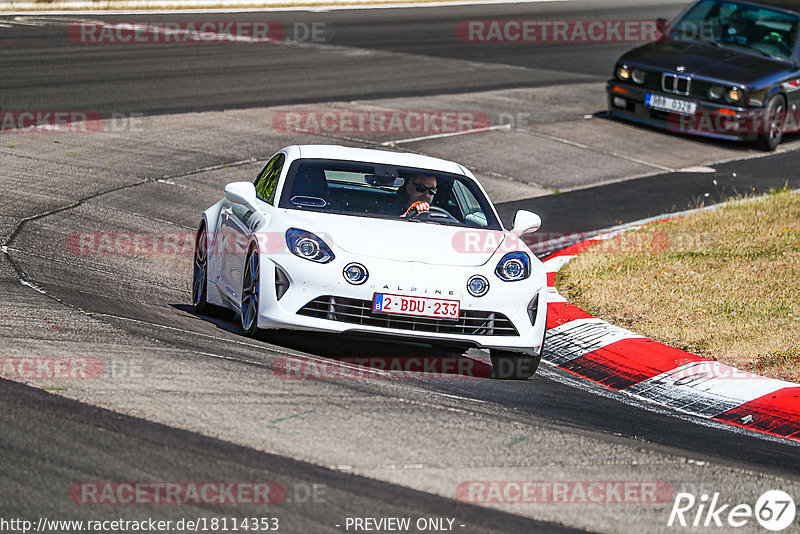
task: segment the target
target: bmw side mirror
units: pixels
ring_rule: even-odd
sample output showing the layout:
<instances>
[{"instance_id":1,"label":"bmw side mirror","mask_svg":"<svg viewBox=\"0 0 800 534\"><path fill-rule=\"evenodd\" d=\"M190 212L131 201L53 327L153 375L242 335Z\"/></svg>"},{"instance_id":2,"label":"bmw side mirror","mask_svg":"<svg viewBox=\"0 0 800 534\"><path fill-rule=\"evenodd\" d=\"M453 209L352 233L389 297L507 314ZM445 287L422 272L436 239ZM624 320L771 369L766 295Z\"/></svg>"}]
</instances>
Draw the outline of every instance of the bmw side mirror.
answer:
<instances>
[{"instance_id":1,"label":"bmw side mirror","mask_svg":"<svg viewBox=\"0 0 800 534\"><path fill-rule=\"evenodd\" d=\"M515 215L514 219L514 223L512 231L519 236L537 231L541 225L541 219L537 214L524 210L518 210Z\"/></svg>"},{"instance_id":2,"label":"bmw side mirror","mask_svg":"<svg viewBox=\"0 0 800 534\"><path fill-rule=\"evenodd\" d=\"M250 182L234 182L225 186L224 193L225 198L231 202L248 206L252 205L256 198L256 193L254 185Z\"/></svg>"}]
</instances>

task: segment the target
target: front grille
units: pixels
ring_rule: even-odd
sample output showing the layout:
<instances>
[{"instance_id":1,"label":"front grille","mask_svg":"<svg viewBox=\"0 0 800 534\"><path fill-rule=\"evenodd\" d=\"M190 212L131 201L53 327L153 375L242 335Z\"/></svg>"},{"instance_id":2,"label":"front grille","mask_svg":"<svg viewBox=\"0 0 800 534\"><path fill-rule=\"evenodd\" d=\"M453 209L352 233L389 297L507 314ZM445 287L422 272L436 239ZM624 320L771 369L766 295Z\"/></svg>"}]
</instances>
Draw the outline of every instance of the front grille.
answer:
<instances>
[{"instance_id":1,"label":"front grille","mask_svg":"<svg viewBox=\"0 0 800 534\"><path fill-rule=\"evenodd\" d=\"M649 89L678 95L679 96L686 96L700 100L709 100L707 92L713 83L708 81L688 76L652 71L645 71L645 82L639 86L645 89Z\"/></svg>"},{"instance_id":2,"label":"front grille","mask_svg":"<svg viewBox=\"0 0 800 534\"><path fill-rule=\"evenodd\" d=\"M385 314L372 312L372 301L332 296L323 296L310 301L296 313L300 315L361 325L416 331L450 334L493 336L519 336L518 331L507 317L501 313L461 309L458 320L450 320Z\"/></svg>"},{"instance_id":3,"label":"front grille","mask_svg":"<svg viewBox=\"0 0 800 534\"><path fill-rule=\"evenodd\" d=\"M665 73L662 75L662 88L664 92L682 95L690 95L691 77Z\"/></svg>"}]
</instances>

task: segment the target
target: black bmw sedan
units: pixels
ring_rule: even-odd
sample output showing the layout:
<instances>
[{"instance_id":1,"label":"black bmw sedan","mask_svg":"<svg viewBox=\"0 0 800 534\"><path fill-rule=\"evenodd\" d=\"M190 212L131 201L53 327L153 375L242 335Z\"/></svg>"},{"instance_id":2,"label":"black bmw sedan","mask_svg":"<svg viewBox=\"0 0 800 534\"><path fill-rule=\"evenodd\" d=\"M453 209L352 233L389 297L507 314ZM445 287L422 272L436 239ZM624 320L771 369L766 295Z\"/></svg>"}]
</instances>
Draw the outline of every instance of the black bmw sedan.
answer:
<instances>
[{"instance_id":1,"label":"black bmw sedan","mask_svg":"<svg viewBox=\"0 0 800 534\"><path fill-rule=\"evenodd\" d=\"M800 130L800 40L797 35L800 24L800 0L696 0L671 25L662 19L658 21L660 40L636 48L623 55L615 65L613 78L607 84L609 115L681 133L695 134L730 140L756 141L764 150L775 150L784 132Z\"/></svg>"}]
</instances>

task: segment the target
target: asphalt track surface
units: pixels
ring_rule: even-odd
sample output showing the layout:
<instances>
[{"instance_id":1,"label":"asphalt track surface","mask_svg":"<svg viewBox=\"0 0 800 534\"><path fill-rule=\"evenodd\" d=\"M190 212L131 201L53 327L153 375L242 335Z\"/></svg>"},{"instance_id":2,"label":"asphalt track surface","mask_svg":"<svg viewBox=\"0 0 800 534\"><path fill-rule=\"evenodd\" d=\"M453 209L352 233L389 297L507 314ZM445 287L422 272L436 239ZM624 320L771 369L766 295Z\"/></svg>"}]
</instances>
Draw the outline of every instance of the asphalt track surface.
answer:
<instances>
[{"instance_id":1,"label":"asphalt track surface","mask_svg":"<svg viewBox=\"0 0 800 534\"><path fill-rule=\"evenodd\" d=\"M104 47L89 51L64 40L63 22L4 27L0 59L4 76L0 96L4 109L90 109L102 112L184 113L358 99L412 97L603 81L613 60L628 44L601 45L589 56L577 45L565 44L526 48L459 43L450 30L458 21L474 18L597 18L599 8L545 3L523 5L314 13L277 13L269 19L329 23L330 45L391 54L392 64L381 54L332 55L306 44L274 52L213 45L178 47ZM289 488L314 482L327 486L326 503L287 504L257 512L280 516L287 532L342 531L333 525L347 516L447 516L459 518L469 532L549 532L564 527L474 505L393 484L240 445L74 401L0 379L3 460L0 517L45 516L66 519L109 518L131 510L125 507L76 507L63 497L75 480L278 480ZM603 462L603 451L627 446L655 455L685 458L781 481L800 480L800 454L795 444L694 422L670 413L605 393L603 389L545 368L526 384L482 380L415 380L386 396L429 397L454 409L467 409L478 421L496 417L544 434L561 431L599 443L593 455ZM47 242L32 246L42 255L3 255L9 269L3 279L24 291L17 304L49 299L19 285L17 278L29 280L55 298L46 305L82 311L136 342L224 355L242 369L261 365L260 353L275 348L324 358L348 356L355 352L391 354L391 345L352 343L337 349L329 338L302 339L280 335L253 342L253 346L237 346L238 333L235 323L192 317L185 300L167 290L164 299L153 294L125 300L114 276L98 276L46 258ZM782 185L799 186L795 152L715 164L715 185L708 173L678 172L657 174L499 204L504 221L522 207L541 213L547 232L581 233L716 201L736 192L763 192ZM56 224L77 224L87 213L74 216L51 205L44 216L19 222L30 214L12 207L8 198L2 223L10 230L9 249L35 243L53 216ZM652 4L644 6L602 6L603 17L641 19L674 14L681 6ZM155 218L165 213L150 184L122 191L132 211ZM179 510L137 509L136 514L169 518L233 514L231 508L183 507ZM461 74L439 60L480 61L480 67ZM193 205L176 212L176 221L189 228L198 212ZM361 394L361 384L336 384L355 396ZM198 206L214 202L211 192L193 200ZM77 196L80 205L92 207L93 196ZM212 17L247 20L249 13ZM136 19L165 20L165 16L148 15ZM605 522L597 530L614 530Z\"/></svg>"},{"instance_id":2,"label":"asphalt track surface","mask_svg":"<svg viewBox=\"0 0 800 534\"><path fill-rule=\"evenodd\" d=\"M376 10L215 14L134 15L135 21L277 21L287 29L287 38L296 37L298 45L294 48L203 43L198 46L155 45L144 48L132 44L100 45L75 43L65 36L65 25L81 17L57 16L38 26L39 17L4 29L1 55L4 75L0 104L5 109L74 109L113 112L164 113L253 107L354 99L368 99L479 91L494 89L564 84L577 79L605 80L616 57L630 46L626 43L591 44L592 54L586 54L587 44L553 43L530 48L516 43L504 44L475 42L464 45L453 30L460 21L491 18L559 20L591 20L597 17L597 7L587 8L571 2L425 9ZM610 7L607 3L601 8L605 18L651 20L658 16L677 14L680 8L676 3ZM371 51L345 56L333 56L315 48L306 33L314 24L323 24L318 39L325 45ZM474 68L444 71L437 57L472 62ZM83 19L115 21L128 20L132 16L92 15ZM373 52L394 53L393 61ZM498 70L493 64L520 68ZM551 75L544 77L535 69L546 69Z\"/></svg>"}]
</instances>

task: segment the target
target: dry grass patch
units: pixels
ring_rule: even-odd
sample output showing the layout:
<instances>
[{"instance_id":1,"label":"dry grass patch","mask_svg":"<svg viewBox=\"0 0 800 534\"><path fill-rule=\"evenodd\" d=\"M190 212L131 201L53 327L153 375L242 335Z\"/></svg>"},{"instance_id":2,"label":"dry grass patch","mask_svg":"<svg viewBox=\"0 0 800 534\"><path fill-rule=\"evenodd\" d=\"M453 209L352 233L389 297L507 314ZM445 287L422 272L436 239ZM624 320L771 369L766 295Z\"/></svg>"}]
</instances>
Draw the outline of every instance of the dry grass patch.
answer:
<instances>
[{"instance_id":1,"label":"dry grass patch","mask_svg":"<svg viewBox=\"0 0 800 534\"><path fill-rule=\"evenodd\" d=\"M800 194L782 191L768 196L734 202L712 211L699 212L684 218L653 224L602 243L575 258L558 275L556 284L561 294L590 313L613 323L667 344L762 375L800 382Z\"/></svg>"}]
</instances>

